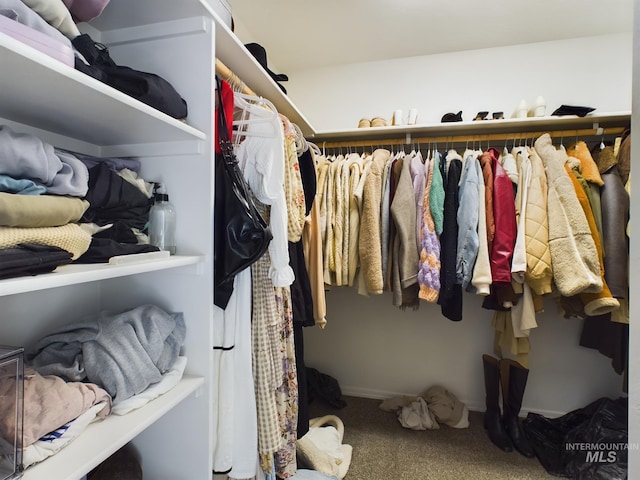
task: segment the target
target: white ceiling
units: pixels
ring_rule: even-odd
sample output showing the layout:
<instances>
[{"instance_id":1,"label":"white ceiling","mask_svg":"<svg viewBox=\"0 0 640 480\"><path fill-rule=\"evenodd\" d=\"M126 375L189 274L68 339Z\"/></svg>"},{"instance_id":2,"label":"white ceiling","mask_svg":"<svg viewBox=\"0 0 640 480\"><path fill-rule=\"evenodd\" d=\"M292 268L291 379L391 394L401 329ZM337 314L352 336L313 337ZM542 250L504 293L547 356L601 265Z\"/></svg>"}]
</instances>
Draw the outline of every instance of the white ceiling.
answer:
<instances>
[{"instance_id":1,"label":"white ceiling","mask_svg":"<svg viewBox=\"0 0 640 480\"><path fill-rule=\"evenodd\" d=\"M235 32L244 44L255 40L267 49L269 67L277 73L288 73L303 69L467 50L625 32L632 32L634 0L228 0L236 26Z\"/></svg>"}]
</instances>

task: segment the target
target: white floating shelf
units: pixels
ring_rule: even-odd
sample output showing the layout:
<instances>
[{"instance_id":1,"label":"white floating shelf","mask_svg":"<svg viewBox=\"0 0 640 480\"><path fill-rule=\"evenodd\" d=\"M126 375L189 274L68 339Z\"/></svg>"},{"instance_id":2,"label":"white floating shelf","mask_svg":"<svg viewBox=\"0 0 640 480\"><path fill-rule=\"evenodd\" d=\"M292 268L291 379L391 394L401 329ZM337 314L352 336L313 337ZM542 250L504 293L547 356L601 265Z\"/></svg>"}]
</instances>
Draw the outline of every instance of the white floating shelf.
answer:
<instances>
[{"instance_id":1,"label":"white floating shelf","mask_svg":"<svg viewBox=\"0 0 640 480\"><path fill-rule=\"evenodd\" d=\"M304 136L311 136L316 132L307 119L262 67L233 32L220 19L216 13L212 11L211 13L216 23L216 55L231 71L247 84L256 94L265 98L272 102L278 111L285 116L292 122L299 126Z\"/></svg>"},{"instance_id":2,"label":"white floating shelf","mask_svg":"<svg viewBox=\"0 0 640 480\"><path fill-rule=\"evenodd\" d=\"M18 82L15 75L0 75L0 117L47 131L100 146L114 146L145 143L198 142L207 139L204 133L137 100L5 34L0 33L0 63L2 71L20 72Z\"/></svg>"},{"instance_id":3,"label":"white floating shelf","mask_svg":"<svg viewBox=\"0 0 640 480\"><path fill-rule=\"evenodd\" d=\"M424 136L463 135L474 135L531 132L538 132L558 130L593 129L595 133L599 127L608 128L629 126L631 113L627 112L599 113L590 114L584 117L572 116L557 116L535 117L494 120L470 121L397 126L360 128L317 132L308 139L315 142L328 141L379 139L398 138L408 135L412 137Z\"/></svg>"},{"instance_id":4,"label":"white floating shelf","mask_svg":"<svg viewBox=\"0 0 640 480\"><path fill-rule=\"evenodd\" d=\"M91 424L75 439L57 453L40 463L31 466L26 469L22 480L78 480L115 452L134 438L145 429L159 419L203 385L204 378L185 375L179 383L169 391L153 400L143 407L121 416L117 415L111 415L104 419Z\"/></svg>"},{"instance_id":5,"label":"white floating shelf","mask_svg":"<svg viewBox=\"0 0 640 480\"><path fill-rule=\"evenodd\" d=\"M198 256L182 256L176 255L166 259L144 260L139 262L116 265L110 265L105 263L93 264L71 264L58 267L54 272L32 276L25 276L0 280L0 296L4 296L53 288L126 276L155 271L194 265L202 262L204 257Z\"/></svg>"}]
</instances>

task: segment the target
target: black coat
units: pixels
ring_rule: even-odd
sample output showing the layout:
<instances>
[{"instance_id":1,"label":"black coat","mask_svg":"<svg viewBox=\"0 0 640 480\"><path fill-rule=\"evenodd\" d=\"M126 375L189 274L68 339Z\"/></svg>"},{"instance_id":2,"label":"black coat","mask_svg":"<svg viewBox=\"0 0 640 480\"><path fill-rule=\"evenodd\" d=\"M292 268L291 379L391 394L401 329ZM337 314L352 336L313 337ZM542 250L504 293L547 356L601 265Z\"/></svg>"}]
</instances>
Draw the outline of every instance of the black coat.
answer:
<instances>
[{"instance_id":1,"label":"black coat","mask_svg":"<svg viewBox=\"0 0 640 480\"><path fill-rule=\"evenodd\" d=\"M457 240L458 235L457 212L459 203L458 194L458 186L462 170L462 162L458 159L451 159L447 172L443 172L445 195L443 229L440 239L441 247L441 264L440 277L441 287L438 301L443 315L451 321L462 321L462 289L461 284L457 283L456 276ZM447 163L444 158L441 164L443 169Z\"/></svg>"}]
</instances>

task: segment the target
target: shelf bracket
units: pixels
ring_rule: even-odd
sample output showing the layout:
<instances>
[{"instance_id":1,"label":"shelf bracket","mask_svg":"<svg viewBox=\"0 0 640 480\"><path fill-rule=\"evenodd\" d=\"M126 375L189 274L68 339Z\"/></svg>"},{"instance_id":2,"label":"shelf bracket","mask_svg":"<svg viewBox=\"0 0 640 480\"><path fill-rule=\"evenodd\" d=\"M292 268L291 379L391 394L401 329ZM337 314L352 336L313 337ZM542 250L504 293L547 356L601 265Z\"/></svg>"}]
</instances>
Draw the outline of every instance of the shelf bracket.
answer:
<instances>
[{"instance_id":1,"label":"shelf bracket","mask_svg":"<svg viewBox=\"0 0 640 480\"><path fill-rule=\"evenodd\" d=\"M603 128L599 126L599 122L593 122L593 129L596 131L596 135L600 135L599 136L603 134L604 130Z\"/></svg>"},{"instance_id":2,"label":"shelf bracket","mask_svg":"<svg viewBox=\"0 0 640 480\"><path fill-rule=\"evenodd\" d=\"M405 144L407 145L411 144L411 133L407 132L406 135L405 140Z\"/></svg>"}]
</instances>

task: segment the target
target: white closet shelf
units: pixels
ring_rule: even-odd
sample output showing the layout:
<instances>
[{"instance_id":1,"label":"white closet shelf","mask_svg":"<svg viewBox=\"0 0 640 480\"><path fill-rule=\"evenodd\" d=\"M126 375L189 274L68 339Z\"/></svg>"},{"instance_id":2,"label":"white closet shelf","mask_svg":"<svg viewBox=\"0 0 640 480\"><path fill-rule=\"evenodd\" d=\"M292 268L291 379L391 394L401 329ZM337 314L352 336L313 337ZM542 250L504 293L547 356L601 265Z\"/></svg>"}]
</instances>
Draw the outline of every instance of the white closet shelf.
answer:
<instances>
[{"instance_id":1,"label":"white closet shelf","mask_svg":"<svg viewBox=\"0 0 640 480\"><path fill-rule=\"evenodd\" d=\"M0 64L3 72L20 72L18 82L15 75L0 75L0 119L7 118L20 123L99 146L113 146L179 142L201 143L207 138L204 133L141 102L35 49L0 32Z\"/></svg>"},{"instance_id":2,"label":"white closet shelf","mask_svg":"<svg viewBox=\"0 0 640 480\"><path fill-rule=\"evenodd\" d=\"M213 11L211 12L216 24L216 54L219 59L254 92L272 102L278 111L299 127L305 136L313 136L315 130L307 119L286 94L284 94L277 84L267 73L232 31L223 23L218 15Z\"/></svg>"},{"instance_id":3,"label":"white closet shelf","mask_svg":"<svg viewBox=\"0 0 640 480\"><path fill-rule=\"evenodd\" d=\"M572 116L552 116L494 120L453 122L412 125L362 128L317 132L307 139L314 141L321 147L320 141L363 140L374 140L407 137L410 143L412 138L434 136L484 135L493 134L515 134L526 132L536 132L585 129L593 129L595 135L599 128L629 127L630 123L631 112L594 113L584 117Z\"/></svg>"},{"instance_id":4,"label":"white closet shelf","mask_svg":"<svg viewBox=\"0 0 640 480\"><path fill-rule=\"evenodd\" d=\"M23 478L25 480L77 480L83 476L131 440L137 435L201 387L204 382L204 378L185 375L179 383L169 391L153 400L143 407L121 416L111 415L103 420L92 423L78 437L57 453L43 461L26 469Z\"/></svg>"},{"instance_id":5,"label":"white closet shelf","mask_svg":"<svg viewBox=\"0 0 640 480\"><path fill-rule=\"evenodd\" d=\"M166 0L137 0L133 2L111 2L99 16L91 21L91 26L102 32L107 31L155 24L175 20L201 16L210 16L212 9L207 4L207 0L186 1Z\"/></svg>"},{"instance_id":6,"label":"white closet shelf","mask_svg":"<svg viewBox=\"0 0 640 480\"><path fill-rule=\"evenodd\" d=\"M196 265L204 261L204 257L198 256L185 256L175 255L166 259L144 260L134 263L112 265L103 263L95 264L72 264L59 266L54 272L32 276L25 276L0 280L0 297L3 296L36 291L46 289L114 278L167 269Z\"/></svg>"},{"instance_id":7,"label":"white closet shelf","mask_svg":"<svg viewBox=\"0 0 640 480\"><path fill-rule=\"evenodd\" d=\"M91 22L91 26L104 33L112 30L129 28L200 16L207 16L213 19L215 26L215 41L217 57L256 93L272 102L278 111L300 127L304 135L312 135L315 131L308 120L263 68L221 18L211 5L211 0L201 0L197 2L185 4L171 0L147 0L134 3L128 2L124 11L110 5L100 16ZM109 40L111 35L107 34Z\"/></svg>"}]
</instances>

